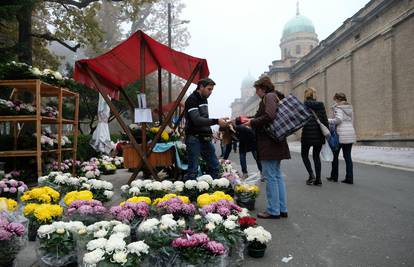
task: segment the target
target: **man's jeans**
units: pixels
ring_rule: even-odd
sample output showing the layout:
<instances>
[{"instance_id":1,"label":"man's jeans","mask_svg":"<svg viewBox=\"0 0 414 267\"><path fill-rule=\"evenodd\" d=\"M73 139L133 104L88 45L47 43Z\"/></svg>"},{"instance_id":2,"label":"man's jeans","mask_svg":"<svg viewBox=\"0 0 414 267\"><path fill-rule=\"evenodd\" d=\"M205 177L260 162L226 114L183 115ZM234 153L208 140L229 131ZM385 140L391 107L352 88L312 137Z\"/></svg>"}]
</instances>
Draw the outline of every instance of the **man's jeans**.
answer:
<instances>
[{"instance_id":1,"label":"man's jeans","mask_svg":"<svg viewBox=\"0 0 414 267\"><path fill-rule=\"evenodd\" d=\"M247 169L246 154L248 153L244 152L240 152L240 150L239 149L240 166L241 164L242 173L244 174L248 173ZM260 172L262 171L262 167L260 161L257 160L257 151L255 150L251 151L251 152L257 164L257 166Z\"/></svg>"},{"instance_id":2,"label":"man's jeans","mask_svg":"<svg viewBox=\"0 0 414 267\"><path fill-rule=\"evenodd\" d=\"M213 179L217 179L219 172L219 162L216 155L214 146L211 141L201 141L198 137L191 135L187 135L185 142L187 151L188 159L188 168L187 173L184 180L194 180L198 176L199 160L200 155L206 162L208 169L208 174L212 176Z\"/></svg>"},{"instance_id":3,"label":"man's jeans","mask_svg":"<svg viewBox=\"0 0 414 267\"><path fill-rule=\"evenodd\" d=\"M266 186L267 208L267 213L274 215L280 215L280 212L287 212L286 192L284 178L280 169L280 160L261 160L262 168L262 172L264 177L266 181Z\"/></svg>"}]
</instances>

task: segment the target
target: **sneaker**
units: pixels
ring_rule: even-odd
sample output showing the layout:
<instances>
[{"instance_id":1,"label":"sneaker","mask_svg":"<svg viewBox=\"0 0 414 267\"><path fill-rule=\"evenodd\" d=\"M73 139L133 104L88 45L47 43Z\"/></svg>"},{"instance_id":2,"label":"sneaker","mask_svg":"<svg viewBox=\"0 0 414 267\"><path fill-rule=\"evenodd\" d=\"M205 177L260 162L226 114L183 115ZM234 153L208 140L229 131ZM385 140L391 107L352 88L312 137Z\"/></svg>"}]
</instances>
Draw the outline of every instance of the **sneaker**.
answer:
<instances>
[{"instance_id":1,"label":"sneaker","mask_svg":"<svg viewBox=\"0 0 414 267\"><path fill-rule=\"evenodd\" d=\"M243 179L249 178L248 177L248 173L243 173L242 178Z\"/></svg>"}]
</instances>

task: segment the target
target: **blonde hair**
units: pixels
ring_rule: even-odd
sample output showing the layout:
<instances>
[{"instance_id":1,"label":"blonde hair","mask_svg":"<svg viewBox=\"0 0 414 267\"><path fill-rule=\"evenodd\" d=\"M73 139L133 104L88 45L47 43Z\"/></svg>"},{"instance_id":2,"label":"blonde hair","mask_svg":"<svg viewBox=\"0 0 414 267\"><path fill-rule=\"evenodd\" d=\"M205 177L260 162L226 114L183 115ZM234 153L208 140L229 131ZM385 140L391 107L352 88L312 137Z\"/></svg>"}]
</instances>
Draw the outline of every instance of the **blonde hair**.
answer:
<instances>
[{"instance_id":1,"label":"blonde hair","mask_svg":"<svg viewBox=\"0 0 414 267\"><path fill-rule=\"evenodd\" d=\"M312 99L316 100L316 89L312 87L308 87L304 92L304 100L307 100Z\"/></svg>"}]
</instances>

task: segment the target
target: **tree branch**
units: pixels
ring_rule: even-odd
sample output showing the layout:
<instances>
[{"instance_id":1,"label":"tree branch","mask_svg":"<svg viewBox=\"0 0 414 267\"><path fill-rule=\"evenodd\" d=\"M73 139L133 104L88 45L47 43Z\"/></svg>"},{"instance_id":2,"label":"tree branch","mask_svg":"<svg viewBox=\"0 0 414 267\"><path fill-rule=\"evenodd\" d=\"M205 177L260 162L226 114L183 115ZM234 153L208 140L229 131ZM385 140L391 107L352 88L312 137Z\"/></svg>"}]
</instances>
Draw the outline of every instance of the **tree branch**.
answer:
<instances>
[{"instance_id":1,"label":"tree branch","mask_svg":"<svg viewBox=\"0 0 414 267\"><path fill-rule=\"evenodd\" d=\"M83 0L79 1L71 0L43 0L46 2L51 2L58 3L64 5L68 5L75 6L80 9L87 7L91 3L99 1L100 0ZM125 0L123 0L110 0L113 2L121 2Z\"/></svg>"},{"instance_id":2,"label":"tree branch","mask_svg":"<svg viewBox=\"0 0 414 267\"><path fill-rule=\"evenodd\" d=\"M76 44L75 46L71 46L62 40L59 39L55 37L49 33L39 34L32 33L31 35L34 37L40 38L43 39L50 41L55 41L59 43L70 50L74 52L76 52L79 47L80 49L80 43Z\"/></svg>"}]
</instances>

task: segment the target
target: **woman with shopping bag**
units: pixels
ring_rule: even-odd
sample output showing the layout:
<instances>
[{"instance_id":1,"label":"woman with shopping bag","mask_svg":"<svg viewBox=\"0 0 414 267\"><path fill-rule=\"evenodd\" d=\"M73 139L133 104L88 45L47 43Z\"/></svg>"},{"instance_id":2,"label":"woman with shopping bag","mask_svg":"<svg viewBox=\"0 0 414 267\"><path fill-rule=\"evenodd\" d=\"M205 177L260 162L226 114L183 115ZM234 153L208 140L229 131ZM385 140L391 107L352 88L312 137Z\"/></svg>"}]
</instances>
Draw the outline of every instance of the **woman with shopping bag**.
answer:
<instances>
[{"instance_id":1,"label":"woman with shopping bag","mask_svg":"<svg viewBox=\"0 0 414 267\"><path fill-rule=\"evenodd\" d=\"M321 178L321 165L320 154L323 144L325 144L325 135L329 135L328 124L328 119L323 102L316 101L316 89L309 87L304 91L304 103L307 108L313 115L309 121L304 125L301 138L301 156L309 176L306 182L307 185L313 185L320 186L322 185ZM310 160L309 159L309 152L311 147L313 148L312 155L315 169L315 173L313 172Z\"/></svg>"}]
</instances>

